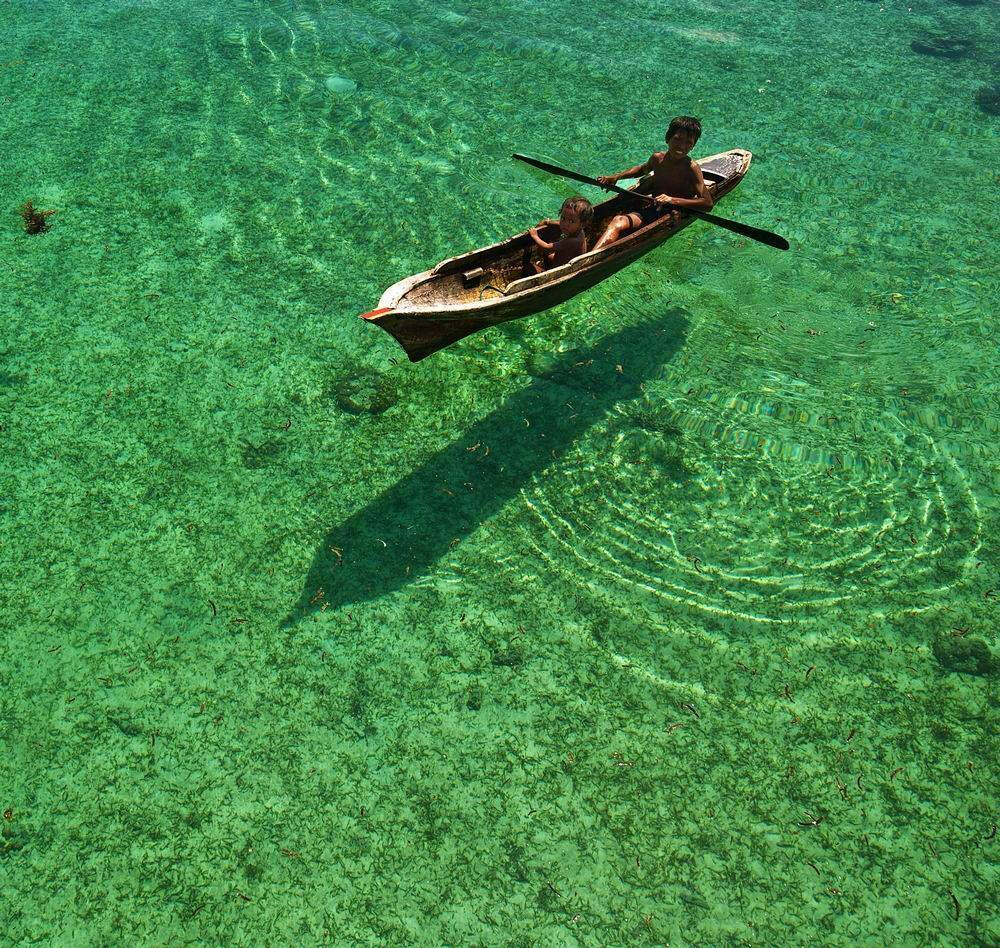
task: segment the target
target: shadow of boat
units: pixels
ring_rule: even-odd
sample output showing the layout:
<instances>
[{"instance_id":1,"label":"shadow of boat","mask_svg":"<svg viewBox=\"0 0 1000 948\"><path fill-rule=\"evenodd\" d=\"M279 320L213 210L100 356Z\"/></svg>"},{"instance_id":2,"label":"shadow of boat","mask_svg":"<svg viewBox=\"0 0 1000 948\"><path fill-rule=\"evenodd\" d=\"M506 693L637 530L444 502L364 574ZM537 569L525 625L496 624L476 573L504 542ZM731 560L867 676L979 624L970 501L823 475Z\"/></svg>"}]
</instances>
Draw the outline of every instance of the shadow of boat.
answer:
<instances>
[{"instance_id":1,"label":"shadow of boat","mask_svg":"<svg viewBox=\"0 0 1000 948\"><path fill-rule=\"evenodd\" d=\"M298 601L282 623L284 629L316 611L377 598L417 580L456 543L469 534L516 494L531 476L548 465L616 404L639 395L641 383L652 378L679 349L686 334L687 316L682 309L671 309L660 321L626 327L593 345L552 359L532 382L450 444L324 536L315 555Z\"/></svg>"}]
</instances>

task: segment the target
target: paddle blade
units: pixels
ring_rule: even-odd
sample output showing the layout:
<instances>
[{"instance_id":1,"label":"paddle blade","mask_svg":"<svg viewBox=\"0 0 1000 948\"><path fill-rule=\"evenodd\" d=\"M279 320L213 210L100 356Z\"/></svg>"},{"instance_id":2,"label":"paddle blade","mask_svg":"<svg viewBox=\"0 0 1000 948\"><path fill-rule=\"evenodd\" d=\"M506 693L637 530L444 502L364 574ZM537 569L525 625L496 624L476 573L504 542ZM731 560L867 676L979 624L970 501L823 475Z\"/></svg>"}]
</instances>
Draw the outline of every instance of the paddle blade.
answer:
<instances>
[{"instance_id":1,"label":"paddle blade","mask_svg":"<svg viewBox=\"0 0 1000 948\"><path fill-rule=\"evenodd\" d=\"M560 176L600 187L595 179L585 175L518 153L514 153L512 157L528 165L550 174Z\"/></svg>"},{"instance_id":2,"label":"paddle blade","mask_svg":"<svg viewBox=\"0 0 1000 948\"><path fill-rule=\"evenodd\" d=\"M545 172L528 163L518 166L536 182L547 190L564 199L576 195L576 189L561 177L554 176L550 173Z\"/></svg>"},{"instance_id":3,"label":"paddle blade","mask_svg":"<svg viewBox=\"0 0 1000 948\"><path fill-rule=\"evenodd\" d=\"M648 195L625 189L615 184L603 185L594 178L518 153L513 153L513 158L553 175L564 177L630 197L651 202L652 198Z\"/></svg>"},{"instance_id":4,"label":"paddle blade","mask_svg":"<svg viewBox=\"0 0 1000 948\"><path fill-rule=\"evenodd\" d=\"M760 242L781 250L788 250L790 246L787 240L780 235L753 226L719 217L713 214L695 210L689 210L693 215L730 231Z\"/></svg>"}]
</instances>

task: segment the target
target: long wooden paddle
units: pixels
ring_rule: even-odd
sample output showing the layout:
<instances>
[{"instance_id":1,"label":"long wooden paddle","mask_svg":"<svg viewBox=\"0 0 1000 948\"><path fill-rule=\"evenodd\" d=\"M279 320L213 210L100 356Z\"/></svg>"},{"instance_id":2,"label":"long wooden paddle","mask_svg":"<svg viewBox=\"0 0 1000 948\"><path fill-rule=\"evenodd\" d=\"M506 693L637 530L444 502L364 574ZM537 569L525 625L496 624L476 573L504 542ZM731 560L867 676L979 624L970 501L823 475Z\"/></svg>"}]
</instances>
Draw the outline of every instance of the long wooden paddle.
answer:
<instances>
[{"instance_id":1,"label":"long wooden paddle","mask_svg":"<svg viewBox=\"0 0 1000 948\"><path fill-rule=\"evenodd\" d=\"M738 234L782 250L789 249L789 242L778 234L691 208L673 205L679 212L697 217ZM548 172L629 196L636 197L655 203L652 197L643 193L623 188L613 184L605 185L593 178L521 154L515 153L511 157Z\"/></svg>"}]
</instances>

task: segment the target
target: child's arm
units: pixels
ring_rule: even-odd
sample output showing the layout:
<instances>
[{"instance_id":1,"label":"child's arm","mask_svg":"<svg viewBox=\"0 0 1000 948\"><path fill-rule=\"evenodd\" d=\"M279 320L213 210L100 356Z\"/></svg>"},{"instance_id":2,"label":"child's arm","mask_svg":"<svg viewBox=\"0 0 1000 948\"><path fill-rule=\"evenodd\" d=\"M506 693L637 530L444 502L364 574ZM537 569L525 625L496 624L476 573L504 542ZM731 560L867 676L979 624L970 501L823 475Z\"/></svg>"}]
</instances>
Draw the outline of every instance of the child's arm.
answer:
<instances>
[{"instance_id":1,"label":"child's arm","mask_svg":"<svg viewBox=\"0 0 1000 948\"><path fill-rule=\"evenodd\" d=\"M552 224L558 224L558 221L554 221L550 219L542 220L538 225L529 229L529 234L536 245L540 248L546 251L553 250L554 244L543 240L538 234L538 230L540 227Z\"/></svg>"}]
</instances>

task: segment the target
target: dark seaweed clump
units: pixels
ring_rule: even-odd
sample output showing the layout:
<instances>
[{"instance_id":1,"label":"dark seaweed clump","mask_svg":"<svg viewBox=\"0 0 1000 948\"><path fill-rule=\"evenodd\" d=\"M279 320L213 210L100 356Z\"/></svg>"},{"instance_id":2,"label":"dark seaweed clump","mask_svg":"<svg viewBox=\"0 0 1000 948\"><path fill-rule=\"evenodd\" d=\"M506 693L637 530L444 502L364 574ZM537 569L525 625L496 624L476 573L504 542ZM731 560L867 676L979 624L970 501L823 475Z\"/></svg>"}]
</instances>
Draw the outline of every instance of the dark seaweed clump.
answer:
<instances>
[{"instance_id":1,"label":"dark seaweed clump","mask_svg":"<svg viewBox=\"0 0 1000 948\"><path fill-rule=\"evenodd\" d=\"M970 40L951 37L937 36L927 38L923 40L914 40L911 44L911 49L918 53L946 59L959 59L971 54L974 45Z\"/></svg>"},{"instance_id":2,"label":"dark seaweed clump","mask_svg":"<svg viewBox=\"0 0 1000 948\"><path fill-rule=\"evenodd\" d=\"M519 668L524 662L524 656L522 650L515 648L510 648L492 655L492 664L497 667L502 667Z\"/></svg>"},{"instance_id":3,"label":"dark seaweed clump","mask_svg":"<svg viewBox=\"0 0 1000 948\"><path fill-rule=\"evenodd\" d=\"M941 635L932 643L932 651L940 666L946 671L985 676L993 670L994 661L991 651L984 641L949 635Z\"/></svg>"},{"instance_id":4,"label":"dark seaweed clump","mask_svg":"<svg viewBox=\"0 0 1000 948\"><path fill-rule=\"evenodd\" d=\"M25 844L24 834L5 821L0 829L0 859L10 854L15 853L24 848Z\"/></svg>"},{"instance_id":5,"label":"dark seaweed clump","mask_svg":"<svg viewBox=\"0 0 1000 948\"><path fill-rule=\"evenodd\" d=\"M31 201L27 201L20 207L19 212L24 222L24 226L27 233L32 235L41 233L49 229L45 218L58 212L54 210L42 211L35 210Z\"/></svg>"},{"instance_id":6,"label":"dark seaweed clump","mask_svg":"<svg viewBox=\"0 0 1000 948\"><path fill-rule=\"evenodd\" d=\"M484 690L481 684L473 684L467 689L465 697L465 706L468 710L477 711L481 709L484 696Z\"/></svg>"},{"instance_id":7,"label":"dark seaweed clump","mask_svg":"<svg viewBox=\"0 0 1000 948\"><path fill-rule=\"evenodd\" d=\"M996 116L1000 116L1000 85L995 85L991 86L985 86L978 90L975 99L977 106L984 112L989 115Z\"/></svg>"},{"instance_id":8,"label":"dark seaweed clump","mask_svg":"<svg viewBox=\"0 0 1000 948\"><path fill-rule=\"evenodd\" d=\"M340 409L348 413L358 415L364 414L379 415L395 404L398 398L395 386L390 380L374 372L364 372L338 381L333 387L333 394L335 402Z\"/></svg>"},{"instance_id":9,"label":"dark seaweed clump","mask_svg":"<svg viewBox=\"0 0 1000 948\"><path fill-rule=\"evenodd\" d=\"M283 443L276 441L267 441L261 444L256 444L244 440L241 444L241 455L244 466L249 469L262 469L279 457L284 448Z\"/></svg>"}]
</instances>

